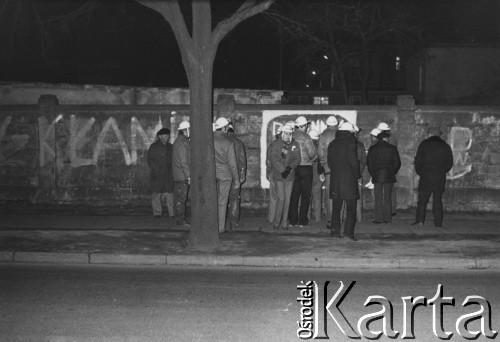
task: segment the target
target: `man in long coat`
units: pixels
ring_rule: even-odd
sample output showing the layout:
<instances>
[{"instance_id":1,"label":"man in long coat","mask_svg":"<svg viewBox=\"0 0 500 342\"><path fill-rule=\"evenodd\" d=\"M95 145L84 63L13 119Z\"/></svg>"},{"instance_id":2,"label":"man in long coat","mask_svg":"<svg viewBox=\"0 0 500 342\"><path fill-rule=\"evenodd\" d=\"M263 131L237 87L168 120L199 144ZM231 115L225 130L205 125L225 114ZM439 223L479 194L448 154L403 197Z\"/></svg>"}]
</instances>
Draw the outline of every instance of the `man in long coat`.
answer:
<instances>
[{"instance_id":1,"label":"man in long coat","mask_svg":"<svg viewBox=\"0 0 500 342\"><path fill-rule=\"evenodd\" d=\"M350 122L345 122L340 125L333 141L329 144L327 161L331 172L330 176L331 178L329 194L332 201L332 216L331 220L332 228L331 235L340 237L341 222L341 212L344 202L346 209L346 219L344 229L344 235L357 242L357 240L354 234L354 228L356 220L356 202L359 198L358 184L358 180L361 176L357 154L357 141L353 134L354 128Z\"/></svg>"},{"instance_id":2,"label":"man in long coat","mask_svg":"<svg viewBox=\"0 0 500 342\"><path fill-rule=\"evenodd\" d=\"M426 208L431 195L433 196L433 201L432 210L434 218L434 224L437 228L442 226L443 216L442 195L445 191L446 177L446 173L450 171L453 166L453 156L451 148L441 137L442 132L439 128L431 127L429 130L429 138L421 142L418 148L414 163L416 173L420 176L418 188L418 201L416 215L416 220L411 226L422 227L425 221Z\"/></svg>"},{"instance_id":3,"label":"man in long coat","mask_svg":"<svg viewBox=\"0 0 500 342\"><path fill-rule=\"evenodd\" d=\"M169 142L170 130L166 128L162 128L157 133L157 140L149 147L147 155L147 163L151 170L150 177L150 185L152 193L152 204L153 216L158 218L162 216L162 210L163 204L166 204L170 218L174 215L173 210L173 182L172 159L173 147Z\"/></svg>"}]
</instances>

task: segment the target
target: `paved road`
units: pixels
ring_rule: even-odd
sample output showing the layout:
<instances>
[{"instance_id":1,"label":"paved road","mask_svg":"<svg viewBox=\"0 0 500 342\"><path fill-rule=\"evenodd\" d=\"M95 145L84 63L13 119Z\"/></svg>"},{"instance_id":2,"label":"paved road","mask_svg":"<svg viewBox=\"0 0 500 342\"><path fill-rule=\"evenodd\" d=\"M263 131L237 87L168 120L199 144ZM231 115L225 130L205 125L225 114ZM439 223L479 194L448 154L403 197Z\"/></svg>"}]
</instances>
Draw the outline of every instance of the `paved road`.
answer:
<instances>
[{"instance_id":1,"label":"paved road","mask_svg":"<svg viewBox=\"0 0 500 342\"><path fill-rule=\"evenodd\" d=\"M455 333L451 341L463 341L455 329L455 322L463 314L478 311L478 304L463 308L462 303L468 295L484 296L491 304L493 329L500 331L500 294L498 290L500 274L484 270L454 272L448 271L367 271L353 272L329 270L246 268L209 268L78 266L42 266L3 264L0 268L0 341L247 341L295 341L301 306L296 300L299 295L297 285L302 281L315 280L322 289L326 280L331 281L327 297L332 298L339 287L340 281L347 285L352 281L357 281L340 306L348 321L354 326L363 315L380 311L380 305L366 307L362 305L370 295L385 296L394 306L394 329L402 331L403 296L426 296L429 300L436 295L438 284L442 284L444 297L455 297L455 306L444 306L444 328ZM415 323L416 341L441 341L432 332L432 306L416 308ZM352 341L343 335L330 318L328 328L330 339L337 341ZM370 325L371 330L381 329L381 319ZM469 325L469 330L479 329L479 319Z\"/></svg>"}]
</instances>

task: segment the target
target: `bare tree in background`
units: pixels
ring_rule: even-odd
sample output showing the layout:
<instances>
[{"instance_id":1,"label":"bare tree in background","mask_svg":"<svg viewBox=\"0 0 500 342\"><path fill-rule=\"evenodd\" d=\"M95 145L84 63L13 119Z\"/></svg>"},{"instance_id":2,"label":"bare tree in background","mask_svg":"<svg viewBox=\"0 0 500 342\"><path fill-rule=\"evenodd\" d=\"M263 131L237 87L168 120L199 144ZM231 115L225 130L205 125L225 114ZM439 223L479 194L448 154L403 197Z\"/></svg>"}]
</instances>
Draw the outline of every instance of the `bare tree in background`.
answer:
<instances>
[{"instance_id":1,"label":"bare tree in background","mask_svg":"<svg viewBox=\"0 0 500 342\"><path fill-rule=\"evenodd\" d=\"M310 70L314 69L318 77L323 77L322 82L329 82L333 87L333 79L337 83L346 104L349 103L350 86L349 81L355 78L360 85L363 96L362 102L367 103L369 85L374 67L374 57L391 52L406 55L413 53L422 47L424 43L423 35L424 23L417 7L408 1L388 0L364 0L352 1L346 0L312 1L301 0L289 3L282 3L282 8L278 11L269 12L268 16L287 34L287 41L296 46L294 59Z\"/></svg>"},{"instance_id":2,"label":"bare tree in background","mask_svg":"<svg viewBox=\"0 0 500 342\"><path fill-rule=\"evenodd\" d=\"M214 59L220 42L225 36L241 22L257 14L266 11L275 0L254 1L247 0L230 15L216 24L213 29L211 6L211 2L207 0L191 0L192 28L189 30L179 4L178 0L136 0L142 4L160 13L171 26L180 48L183 64L187 74L190 91L191 123L191 202L192 217L189 242L192 247L209 249L216 247L219 241L217 209L217 196L215 176L214 150L212 129L213 115L213 95L212 80Z\"/></svg>"}]
</instances>

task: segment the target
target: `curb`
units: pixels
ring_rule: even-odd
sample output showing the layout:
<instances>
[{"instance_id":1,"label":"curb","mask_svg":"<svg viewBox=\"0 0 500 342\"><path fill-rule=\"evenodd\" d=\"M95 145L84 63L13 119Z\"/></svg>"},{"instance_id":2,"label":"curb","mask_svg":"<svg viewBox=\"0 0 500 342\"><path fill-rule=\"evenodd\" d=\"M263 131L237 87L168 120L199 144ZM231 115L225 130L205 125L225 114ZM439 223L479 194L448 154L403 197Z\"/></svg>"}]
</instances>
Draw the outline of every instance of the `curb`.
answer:
<instances>
[{"instance_id":1,"label":"curb","mask_svg":"<svg viewBox=\"0 0 500 342\"><path fill-rule=\"evenodd\" d=\"M52 263L89 264L89 258L88 254L84 253L64 253L42 252L14 252L13 258L13 262L30 263Z\"/></svg>"},{"instance_id":2,"label":"curb","mask_svg":"<svg viewBox=\"0 0 500 342\"><path fill-rule=\"evenodd\" d=\"M318 258L308 256L302 257L296 257L278 256L274 257L252 256L198 255L155 255L133 254L89 253L74 253L6 251L0 251L0 263L45 263L58 264L125 265L184 266L230 266L296 268L350 269L447 269L451 270L466 269L482 270L487 269L500 269L500 263L498 259L490 258L356 258L334 258L330 257Z\"/></svg>"}]
</instances>

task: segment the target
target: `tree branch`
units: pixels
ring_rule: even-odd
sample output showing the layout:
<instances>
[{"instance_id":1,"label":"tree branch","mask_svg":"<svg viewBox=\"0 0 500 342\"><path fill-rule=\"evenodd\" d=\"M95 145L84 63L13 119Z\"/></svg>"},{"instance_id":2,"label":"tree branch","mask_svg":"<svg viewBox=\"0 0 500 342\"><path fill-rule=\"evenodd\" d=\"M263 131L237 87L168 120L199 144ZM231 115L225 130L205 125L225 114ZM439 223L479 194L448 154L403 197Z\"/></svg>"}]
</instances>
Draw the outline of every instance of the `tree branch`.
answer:
<instances>
[{"instance_id":1,"label":"tree branch","mask_svg":"<svg viewBox=\"0 0 500 342\"><path fill-rule=\"evenodd\" d=\"M189 52L191 52L193 48L193 43L185 22L184 17L182 13L179 5L178 0L135 0L143 5L160 13L170 25L173 31L175 36L178 43L181 48L181 53L183 50L183 46Z\"/></svg>"},{"instance_id":2,"label":"tree branch","mask_svg":"<svg viewBox=\"0 0 500 342\"><path fill-rule=\"evenodd\" d=\"M216 47L224 37L241 22L257 14L261 13L265 11L273 4L275 0L265 0L260 2L253 0L246 0L231 16L221 21L216 27L213 32L212 41Z\"/></svg>"}]
</instances>

